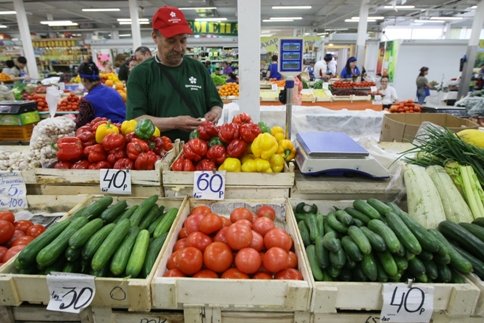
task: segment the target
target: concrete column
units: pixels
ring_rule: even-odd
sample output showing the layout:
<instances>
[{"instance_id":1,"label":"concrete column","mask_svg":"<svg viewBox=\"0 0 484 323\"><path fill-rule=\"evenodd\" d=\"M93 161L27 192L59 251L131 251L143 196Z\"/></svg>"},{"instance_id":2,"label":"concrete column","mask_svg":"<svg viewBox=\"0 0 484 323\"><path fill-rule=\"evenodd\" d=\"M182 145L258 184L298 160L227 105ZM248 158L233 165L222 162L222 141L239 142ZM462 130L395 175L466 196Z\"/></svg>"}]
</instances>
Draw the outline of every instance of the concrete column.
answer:
<instances>
[{"instance_id":1,"label":"concrete column","mask_svg":"<svg viewBox=\"0 0 484 323\"><path fill-rule=\"evenodd\" d=\"M260 75L259 67L260 65L260 45L261 15L261 0L238 0L238 21L239 73L240 81L239 100L240 112L245 112L251 115L255 123L260 121L260 81L259 83Z\"/></svg>"},{"instance_id":2,"label":"concrete column","mask_svg":"<svg viewBox=\"0 0 484 323\"><path fill-rule=\"evenodd\" d=\"M467 60L464 64L457 98L458 100L467 95L469 88L470 83L477 54L478 49L481 30L483 26L484 20L484 0L481 0L478 4L476 9L474 18L472 26L471 34L468 45L466 53Z\"/></svg>"},{"instance_id":3,"label":"concrete column","mask_svg":"<svg viewBox=\"0 0 484 323\"><path fill-rule=\"evenodd\" d=\"M139 21L138 2L137 0L129 0L129 5L131 22L131 31L133 43L133 50L141 46L141 37L140 26L138 22Z\"/></svg>"},{"instance_id":4,"label":"concrete column","mask_svg":"<svg viewBox=\"0 0 484 323\"><path fill-rule=\"evenodd\" d=\"M16 15L23 47L24 55L26 57L27 61L28 75L33 79L40 79L39 74L36 63L29 27L24 5L23 0L14 0L14 9L17 13Z\"/></svg>"},{"instance_id":5,"label":"concrete column","mask_svg":"<svg viewBox=\"0 0 484 323\"><path fill-rule=\"evenodd\" d=\"M111 30L111 39L119 39L119 31L117 30L113 30L115 29Z\"/></svg>"},{"instance_id":6,"label":"concrete column","mask_svg":"<svg viewBox=\"0 0 484 323\"><path fill-rule=\"evenodd\" d=\"M451 26L453 26L449 23L445 24L445 28L444 37L442 38L447 39L451 39Z\"/></svg>"},{"instance_id":7,"label":"concrete column","mask_svg":"<svg viewBox=\"0 0 484 323\"><path fill-rule=\"evenodd\" d=\"M365 61L365 56L364 58L365 50L365 45L367 34L367 22L369 10L370 5L369 0L362 0L361 7L360 7L358 27L356 49L356 57L359 63L361 70L361 66Z\"/></svg>"}]
</instances>

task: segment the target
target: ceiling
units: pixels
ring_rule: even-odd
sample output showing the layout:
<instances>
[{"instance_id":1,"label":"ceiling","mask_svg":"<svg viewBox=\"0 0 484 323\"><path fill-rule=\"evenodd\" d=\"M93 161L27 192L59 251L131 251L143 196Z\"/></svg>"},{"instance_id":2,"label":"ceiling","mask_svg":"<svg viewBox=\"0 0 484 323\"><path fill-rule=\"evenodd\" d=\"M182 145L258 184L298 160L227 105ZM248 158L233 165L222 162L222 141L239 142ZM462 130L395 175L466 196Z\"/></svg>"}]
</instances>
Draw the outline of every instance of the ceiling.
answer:
<instances>
[{"instance_id":1,"label":"ceiling","mask_svg":"<svg viewBox=\"0 0 484 323\"><path fill-rule=\"evenodd\" d=\"M25 8L31 32L40 34L52 31L49 27L40 24L40 21L50 20L48 15L52 15L52 20L70 20L83 25L85 31L108 31L115 30L131 32L131 25L119 25L117 18L130 18L129 11L129 2L125 0L82 1L72 0L52 0L48 1L24 0ZM272 17L303 17L292 22L261 22L262 29L281 30L287 28L303 28L307 31L323 32L329 29L342 29L348 28L348 32L355 32L358 24L354 22L347 22L343 20L360 15L361 0L302 0L298 3L293 0L261 0L261 19L268 19ZM378 31L389 25L423 25L413 23L414 19L428 19L432 16L460 16L468 18L458 21L450 21L452 27L471 27L474 11L470 7L477 5L478 0L455 0L449 1L441 0L394 0L399 5L404 1L404 5L415 5L414 9L406 10L383 9L383 5L391 5L390 1L370 0L370 11L369 16L382 16L386 19L368 23L368 31ZM218 8L207 14L217 17L226 17L228 21L237 21L237 0L138 0L140 18L151 18L157 9L165 5L180 7L199 7L214 6ZM18 33L18 27L15 15L0 15L0 24L8 26L0 31L4 33ZM311 5L311 9L296 10L292 9L276 10L271 7L275 5L297 5ZM119 12L83 12L82 8L121 8ZM13 0L0 0L0 11L14 10ZM184 11L187 19L192 20L201 16L195 10ZM150 31L150 25L141 25L141 30ZM423 24L425 25L438 25L440 24Z\"/></svg>"}]
</instances>

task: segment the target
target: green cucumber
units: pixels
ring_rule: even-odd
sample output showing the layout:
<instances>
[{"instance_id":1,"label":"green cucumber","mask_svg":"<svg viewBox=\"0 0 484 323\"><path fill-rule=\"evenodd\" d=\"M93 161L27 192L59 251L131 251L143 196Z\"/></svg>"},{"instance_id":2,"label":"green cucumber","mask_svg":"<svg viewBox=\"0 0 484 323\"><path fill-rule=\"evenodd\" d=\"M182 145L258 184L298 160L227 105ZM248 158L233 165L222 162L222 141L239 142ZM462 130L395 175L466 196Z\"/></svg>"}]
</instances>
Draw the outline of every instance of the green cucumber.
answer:
<instances>
[{"instance_id":1,"label":"green cucumber","mask_svg":"<svg viewBox=\"0 0 484 323\"><path fill-rule=\"evenodd\" d=\"M484 217L479 217L475 219L472 222L472 224L474 224L478 225L482 227L484 227Z\"/></svg>"},{"instance_id":2,"label":"green cucumber","mask_svg":"<svg viewBox=\"0 0 484 323\"><path fill-rule=\"evenodd\" d=\"M418 257L415 257L415 258L409 261L408 264L408 271L412 274L417 276L426 274L426 270L425 266L422 262Z\"/></svg>"},{"instance_id":3,"label":"green cucumber","mask_svg":"<svg viewBox=\"0 0 484 323\"><path fill-rule=\"evenodd\" d=\"M379 212L369 204L365 201L360 199L358 199L353 202L353 207L357 210L363 213L368 217L372 219L375 219L382 220L382 218Z\"/></svg>"},{"instance_id":4,"label":"green cucumber","mask_svg":"<svg viewBox=\"0 0 484 323\"><path fill-rule=\"evenodd\" d=\"M431 253L425 250L421 250L423 251L418 255L419 259L424 260L432 260L433 258L433 253Z\"/></svg>"},{"instance_id":5,"label":"green cucumber","mask_svg":"<svg viewBox=\"0 0 484 323\"><path fill-rule=\"evenodd\" d=\"M55 261L46 267L43 274L46 275L48 275L53 272L62 272L66 262L67 262L65 258L63 257L59 257L55 259Z\"/></svg>"},{"instance_id":6,"label":"green cucumber","mask_svg":"<svg viewBox=\"0 0 484 323\"><path fill-rule=\"evenodd\" d=\"M365 254L370 254L372 250L371 245L368 239L361 229L356 226L350 226L348 229L348 234L356 244L359 248L362 253Z\"/></svg>"},{"instance_id":7,"label":"green cucumber","mask_svg":"<svg viewBox=\"0 0 484 323\"><path fill-rule=\"evenodd\" d=\"M341 247L341 243L339 239L337 237L335 232L327 232L323 238L323 243L324 247L328 249L330 251L335 253L339 251Z\"/></svg>"},{"instance_id":8,"label":"green cucumber","mask_svg":"<svg viewBox=\"0 0 484 323\"><path fill-rule=\"evenodd\" d=\"M359 220L355 218L353 220L354 225L356 225L358 227L362 227L366 225L365 223L360 220Z\"/></svg>"},{"instance_id":9,"label":"green cucumber","mask_svg":"<svg viewBox=\"0 0 484 323\"><path fill-rule=\"evenodd\" d=\"M433 261L437 264L450 264L451 260L451 259L448 253L444 256L438 255L440 254L435 254L433 258Z\"/></svg>"},{"instance_id":10,"label":"green cucumber","mask_svg":"<svg viewBox=\"0 0 484 323\"><path fill-rule=\"evenodd\" d=\"M315 247L314 245L310 245L306 247L306 251L310 266L313 276L316 281L323 281L324 276L322 271L318 263L315 251Z\"/></svg>"},{"instance_id":11,"label":"green cucumber","mask_svg":"<svg viewBox=\"0 0 484 323\"><path fill-rule=\"evenodd\" d=\"M160 235L169 231L178 213L178 208L172 208L167 211L167 212L157 226L154 231L153 236L156 240Z\"/></svg>"},{"instance_id":12,"label":"green cucumber","mask_svg":"<svg viewBox=\"0 0 484 323\"><path fill-rule=\"evenodd\" d=\"M378 212L382 217L387 215L388 213L392 211L392 208L387 205L381 201L377 199L373 198L369 198L367 201L368 204L378 211Z\"/></svg>"},{"instance_id":13,"label":"green cucumber","mask_svg":"<svg viewBox=\"0 0 484 323\"><path fill-rule=\"evenodd\" d=\"M341 268L337 268L333 266L330 266L327 270L328 274L333 280L337 278L338 278L341 273Z\"/></svg>"},{"instance_id":14,"label":"green cucumber","mask_svg":"<svg viewBox=\"0 0 484 323\"><path fill-rule=\"evenodd\" d=\"M337 236L338 238L340 234L329 225L328 222L327 216L325 216L323 220L324 224L324 235L325 235L329 232L334 232Z\"/></svg>"},{"instance_id":15,"label":"green cucumber","mask_svg":"<svg viewBox=\"0 0 484 323\"><path fill-rule=\"evenodd\" d=\"M95 271L101 270L108 262L120 244L125 238L130 226L130 220L126 219L117 224L102 243L97 250L94 255L91 262L91 268Z\"/></svg>"},{"instance_id":16,"label":"green cucumber","mask_svg":"<svg viewBox=\"0 0 484 323\"><path fill-rule=\"evenodd\" d=\"M90 261L100 246L109 234L114 228L117 224L111 223L102 228L93 235L89 239L82 248L81 254L84 261Z\"/></svg>"},{"instance_id":17,"label":"green cucumber","mask_svg":"<svg viewBox=\"0 0 484 323\"><path fill-rule=\"evenodd\" d=\"M409 229L398 215L392 212L388 211L386 214L386 218L388 225L393 231L399 240L405 247L406 249L415 254L419 254L422 252L422 248L420 244L410 229ZM392 209L384 204L384 205L391 210Z\"/></svg>"},{"instance_id":18,"label":"green cucumber","mask_svg":"<svg viewBox=\"0 0 484 323\"><path fill-rule=\"evenodd\" d=\"M86 207L81 207L83 208L80 208L69 217L68 219L72 221L73 220L81 216L82 216L83 212L85 211Z\"/></svg>"},{"instance_id":19,"label":"green cucumber","mask_svg":"<svg viewBox=\"0 0 484 323\"><path fill-rule=\"evenodd\" d=\"M353 240L350 236L344 236L341 240L341 244L346 254L347 255L356 262L361 262L363 259L363 254L360 250L358 246Z\"/></svg>"},{"instance_id":20,"label":"green cucumber","mask_svg":"<svg viewBox=\"0 0 484 323\"><path fill-rule=\"evenodd\" d=\"M162 220L165 215L163 214L164 210L164 206L161 206L158 211L158 213L156 219L148 226L148 230L150 234L150 236L152 236L157 226Z\"/></svg>"},{"instance_id":21,"label":"green cucumber","mask_svg":"<svg viewBox=\"0 0 484 323\"><path fill-rule=\"evenodd\" d=\"M70 237L69 242L69 247L73 249L81 248L87 242L90 237L103 227L103 219L97 218L92 220L85 225Z\"/></svg>"},{"instance_id":22,"label":"green cucumber","mask_svg":"<svg viewBox=\"0 0 484 323\"><path fill-rule=\"evenodd\" d=\"M387 250L385 250L385 251L377 253L377 255L383 268L385 271L389 276L393 276L397 275L398 271L398 268L396 263L391 253Z\"/></svg>"},{"instance_id":23,"label":"green cucumber","mask_svg":"<svg viewBox=\"0 0 484 323\"><path fill-rule=\"evenodd\" d=\"M451 272L452 276L451 283L459 284L463 284L467 283L463 276L457 271L453 268L451 268Z\"/></svg>"},{"instance_id":24,"label":"green cucumber","mask_svg":"<svg viewBox=\"0 0 484 323\"><path fill-rule=\"evenodd\" d=\"M69 247L65 249L65 258L70 262L77 260L81 255L81 248L73 249Z\"/></svg>"},{"instance_id":25,"label":"green cucumber","mask_svg":"<svg viewBox=\"0 0 484 323\"><path fill-rule=\"evenodd\" d=\"M340 281L344 281L348 282L352 281L352 274L351 269L346 268L342 268L340 272L339 277L338 277Z\"/></svg>"},{"instance_id":26,"label":"green cucumber","mask_svg":"<svg viewBox=\"0 0 484 323\"><path fill-rule=\"evenodd\" d=\"M476 224L466 223L460 223L458 224L464 228L464 229L468 231L473 235L479 239L479 240L484 241L484 227L482 227Z\"/></svg>"},{"instance_id":27,"label":"green cucumber","mask_svg":"<svg viewBox=\"0 0 484 323\"><path fill-rule=\"evenodd\" d=\"M461 272L465 274L469 274L472 270L472 264L455 249L447 240L444 235L437 231L432 229L428 231L430 231L441 243L445 245L451 260L450 265ZM455 224L455 226L465 231L464 229ZM479 240L475 236L474 239ZM471 235L469 232L467 235ZM440 229L440 223L439 226ZM442 221L445 222L447 221Z\"/></svg>"},{"instance_id":28,"label":"green cucumber","mask_svg":"<svg viewBox=\"0 0 484 323\"><path fill-rule=\"evenodd\" d=\"M464 258L472 264L473 272L482 279L484 279L484 262L475 257L465 250L461 248L454 245L453 244L453 248L459 252Z\"/></svg>"},{"instance_id":29,"label":"green cucumber","mask_svg":"<svg viewBox=\"0 0 484 323\"><path fill-rule=\"evenodd\" d=\"M319 236L324 237L325 232L324 227L324 216L321 214L317 214L316 217L316 222L318 233Z\"/></svg>"},{"instance_id":30,"label":"green cucumber","mask_svg":"<svg viewBox=\"0 0 484 323\"><path fill-rule=\"evenodd\" d=\"M381 264L377 261L376 260L377 274L377 281L380 282L387 282L389 278L388 275L383 268Z\"/></svg>"},{"instance_id":31,"label":"green cucumber","mask_svg":"<svg viewBox=\"0 0 484 323\"><path fill-rule=\"evenodd\" d=\"M115 276L119 276L124 273L127 264L132 250L135 243L137 237L140 231L140 228L135 226L136 227L130 227L126 237L119 247L115 252L111 260L110 266L110 270Z\"/></svg>"},{"instance_id":32,"label":"green cucumber","mask_svg":"<svg viewBox=\"0 0 484 323\"><path fill-rule=\"evenodd\" d=\"M368 280L368 278L364 272L361 265L359 263L352 271L352 276L355 282L367 282Z\"/></svg>"},{"instance_id":33,"label":"green cucumber","mask_svg":"<svg viewBox=\"0 0 484 323\"><path fill-rule=\"evenodd\" d=\"M397 275L390 276L389 274L389 281L392 282L400 282L400 281L402 277L403 276L399 273L395 274Z\"/></svg>"},{"instance_id":34,"label":"green cucumber","mask_svg":"<svg viewBox=\"0 0 484 323\"><path fill-rule=\"evenodd\" d=\"M451 282L452 278L452 273L448 265L438 264L437 263L438 276L438 280L443 281L441 282L447 283Z\"/></svg>"},{"instance_id":35,"label":"green cucumber","mask_svg":"<svg viewBox=\"0 0 484 323\"><path fill-rule=\"evenodd\" d=\"M393 258L397 266L398 270L406 270L408 267L408 260L404 257L399 256L397 255L393 255Z\"/></svg>"},{"instance_id":36,"label":"green cucumber","mask_svg":"<svg viewBox=\"0 0 484 323\"><path fill-rule=\"evenodd\" d=\"M306 214L295 214L295 217L297 222L301 221L305 221L306 216L308 215Z\"/></svg>"},{"instance_id":37,"label":"green cucumber","mask_svg":"<svg viewBox=\"0 0 484 323\"><path fill-rule=\"evenodd\" d=\"M345 211L343 210L337 210L335 214L337 218L342 223L347 227L353 224L353 217Z\"/></svg>"},{"instance_id":38,"label":"green cucumber","mask_svg":"<svg viewBox=\"0 0 484 323\"><path fill-rule=\"evenodd\" d=\"M114 223L116 224L125 219L129 219L138 208L140 206L136 205L134 205L124 211L115 221Z\"/></svg>"},{"instance_id":39,"label":"green cucumber","mask_svg":"<svg viewBox=\"0 0 484 323\"><path fill-rule=\"evenodd\" d=\"M163 233L162 235L150 242L142 270L142 276L144 277L148 277L153 267L160 252L167 237L168 233Z\"/></svg>"},{"instance_id":40,"label":"green cucumber","mask_svg":"<svg viewBox=\"0 0 484 323\"><path fill-rule=\"evenodd\" d=\"M305 221L299 221L298 226L299 231L303 242L305 247L309 246L312 243L310 239L310 234L306 224Z\"/></svg>"},{"instance_id":41,"label":"green cucumber","mask_svg":"<svg viewBox=\"0 0 484 323\"><path fill-rule=\"evenodd\" d=\"M113 201L113 197L108 195L94 202L88 206L87 206L82 215L83 216L89 218L87 219L92 219L97 217L101 215L101 213L105 210L111 205Z\"/></svg>"},{"instance_id":42,"label":"green cucumber","mask_svg":"<svg viewBox=\"0 0 484 323\"><path fill-rule=\"evenodd\" d=\"M117 203L111 206L106 209L101 213L100 218L106 223L111 223L115 221L124 211L127 207L127 203L126 200L122 200Z\"/></svg>"},{"instance_id":43,"label":"green cucumber","mask_svg":"<svg viewBox=\"0 0 484 323\"><path fill-rule=\"evenodd\" d=\"M427 260L429 261L422 261L425 267L427 276L431 279L434 280L438 278L438 271L437 266L435 262L431 260Z\"/></svg>"},{"instance_id":44,"label":"green cucumber","mask_svg":"<svg viewBox=\"0 0 484 323\"><path fill-rule=\"evenodd\" d=\"M382 221L374 219L367 224L369 229L382 237L389 251L393 253L397 253L401 248L401 244L393 231L386 225Z\"/></svg>"},{"instance_id":45,"label":"green cucumber","mask_svg":"<svg viewBox=\"0 0 484 323\"><path fill-rule=\"evenodd\" d=\"M326 218L327 220L327 224L331 227L338 232L343 233L343 234L347 233L348 227L342 223L338 221L334 212L330 212L327 216Z\"/></svg>"},{"instance_id":46,"label":"green cucumber","mask_svg":"<svg viewBox=\"0 0 484 323\"><path fill-rule=\"evenodd\" d=\"M310 240L314 242L316 238L319 234L318 226L317 224L316 215L314 214L308 214L306 217L305 222L307 227L309 231Z\"/></svg>"},{"instance_id":47,"label":"green cucumber","mask_svg":"<svg viewBox=\"0 0 484 323\"><path fill-rule=\"evenodd\" d=\"M64 266L62 270L62 272L71 273L80 273L81 271L81 265L80 261L67 261Z\"/></svg>"},{"instance_id":48,"label":"green cucumber","mask_svg":"<svg viewBox=\"0 0 484 323\"><path fill-rule=\"evenodd\" d=\"M416 255L414 253L410 253L412 252L406 250L405 253L404 257L405 257L407 261L411 260L411 259L415 258Z\"/></svg>"},{"instance_id":49,"label":"green cucumber","mask_svg":"<svg viewBox=\"0 0 484 323\"><path fill-rule=\"evenodd\" d=\"M374 260L373 254L369 253L371 254L365 254L362 262L361 263L361 267L363 271L370 281L376 281L378 276L378 272L375 259Z\"/></svg>"},{"instance_id":50,"label":"green cucumber","mask_svg":"<svg viewBox=\"0 0 484 323\"><path fill-rule=\"evenodd\" d=\"M381 236L380 236L363 225L360 229L365 235L369 241L372 248L374 250L378 252L382 252L386 250L387 248L385 242Z\"/></svg>"},{"instance_id":51,"label":"green cucumber","mask_svg":"<svg viewBox=\"0 0 484 323\"><path fill-rule=\"evenodd\" d=\"M428 281L428 276L425 274L421 274L423 275L415 275L415 278L416 282L427 283Z\"/></svg>"},{"instance_id":52,"label":"green cucumber","mask_svg":"<svg viewBox=\"0 0 484 323\"><path fill-rule=\"evenodd\" d=\"M344 251L343 248L340 248L338 252L335 253L331 252L330 251L329 258L331 266L332 267L339 269L341 269L345 264L346 260L346 256Z\"/></svg>"},{"instance_id":53,"label":"green cucumber","mask_svg":"<svg viewBox=\"0 0 484 323\"><path fill-rule=\"evenodd\" d=\"M139 206L132 216L131 215L130 220L131 226L139 226L143 218L158 200L158 195L153 195L141 202Z\"/></svg>"},{"instance_id":54,"label":"green cucumber","mask_svg":"<svg viewBox=\"0 0 484 323\"><path fill-rule=\"evenodd\" d=\"M358 262L356 262L347 255L346 256L346 262L344 268L350 269L354 269L356 267L357 263ZM330 252L328 251L327 251L328 253ZM327 250L326 247L325 249Z\"/></svg>"},{"instance_id":55,"label":"green cucumber","mask_svg":"<svg viewBox=\"0 0 484 323\"><path fill-rule=\"evenodd\" d=\"M319 265L322 269L325 269L329 267L329 252L325 247L324 249L323 238L322 236L318 236L314 242L317 261Z\"/></svg>"},{"instance_id":56,"label":"green cucumber","mask_svg":"<svg viewBox=\"0 0 484 323\"><path fill-rule=\"evenodd\" d=\"M346 210L345 211L355 219L357 219L365 223L365 224L369 222L372 219L363 213L353 208L349 207L348 207L344 209Z\"/></svg>"},{"instance_id":57,"label":"green cucumber","mask_svg":"<svg viewBox=\"0 0 484 323\"><path fill-rule=\"evenodd\" d=\"M144 217L139 226L140 230L147 229L149 226L154 220L158 215L158 212L159 208L156 204L152 206L152 207L148 212L146 216Z\"/></svg>"}]
</instances>

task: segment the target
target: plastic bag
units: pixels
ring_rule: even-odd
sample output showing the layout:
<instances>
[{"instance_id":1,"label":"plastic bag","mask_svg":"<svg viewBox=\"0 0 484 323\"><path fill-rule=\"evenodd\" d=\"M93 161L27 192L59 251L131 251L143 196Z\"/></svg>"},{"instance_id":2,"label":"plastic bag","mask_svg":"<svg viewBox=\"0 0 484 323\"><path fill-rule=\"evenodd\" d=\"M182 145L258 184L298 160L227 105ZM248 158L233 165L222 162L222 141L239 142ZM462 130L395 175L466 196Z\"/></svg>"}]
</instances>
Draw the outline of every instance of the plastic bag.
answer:
<instances>
[{"instance_id":1,"label":"plastic bag","mask_svg":"<svg viewBox=\"0 0 484 323\"><path fill-rule=\"evenodd\" d=\"M55 112L56 114L58 102L63 92L63 91L59 90L56 86L51 86L47 88L46 95L46 101L48 105L49 111L50 114L53 119L55 114Z\"/></svg>"}]
</instances>

